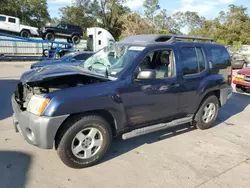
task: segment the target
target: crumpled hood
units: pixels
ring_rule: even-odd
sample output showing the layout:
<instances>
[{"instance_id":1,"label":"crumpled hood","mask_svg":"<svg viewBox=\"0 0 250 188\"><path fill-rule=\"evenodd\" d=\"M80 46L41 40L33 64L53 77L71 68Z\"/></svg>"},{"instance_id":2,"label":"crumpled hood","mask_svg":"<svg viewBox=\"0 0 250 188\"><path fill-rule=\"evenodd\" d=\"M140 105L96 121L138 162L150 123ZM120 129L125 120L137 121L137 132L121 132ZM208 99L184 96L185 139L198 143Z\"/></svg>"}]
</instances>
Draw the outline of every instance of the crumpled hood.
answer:
<instances>
[{"instance_id":1,"label":"crumpled hood","mask_svg":"<svg viewBox=\"0 0 250 188\"><path fill-rule=\"evenodd\" d=\"M247 67L238 71L239 74L248 75L250 75L250 67Z\"/></svg>"},{"instance_id":2,"label":"crumpled hood","mask_svg":"<svg viewBox=\"0 0 250 188\"><path fill-rule=\"evenodd\" d=\"M24 84L26 83L39 82L52 79L57 77L71 75L75 75L79 74L89 76L105 79L109 80L109 79L104 77L101 75L91 74L91 73L80 68L75 66L63 65L58 65L56 66L49 66L36 69L33 69L27 72L26 72L21 76L20 81Z\"/></svg>"}]
</instances>

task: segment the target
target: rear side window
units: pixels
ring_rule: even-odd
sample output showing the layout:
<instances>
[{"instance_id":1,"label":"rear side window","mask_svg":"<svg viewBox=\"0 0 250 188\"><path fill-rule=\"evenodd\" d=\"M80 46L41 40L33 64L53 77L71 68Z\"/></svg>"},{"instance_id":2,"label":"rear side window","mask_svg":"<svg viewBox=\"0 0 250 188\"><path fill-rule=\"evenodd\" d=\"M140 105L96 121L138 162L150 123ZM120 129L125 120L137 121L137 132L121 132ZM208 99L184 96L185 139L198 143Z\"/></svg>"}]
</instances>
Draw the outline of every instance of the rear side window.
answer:
<instances>
[{"instance_id":1,"label":"rear side window","mask_svg":"<svg viewBox=\"0 0 250 188\"><path fill-rule=\"evenodd\" d=\"M6 17L2 16L0 16L0 20L1 22L5 22L6 21Z\"/></svg>"},{"instance_id":2,"label":"rear side window","mask_svg":"<svg viewBox=\"0 0 250 188\"><path fill-rule=\"evenodd\" d=\"M10 18L9 17L8 22L12 23L16 23L16 19L12 18Z\"/></svg>"},{"instance_id":3,"label":"rear side window","mask_svg":"<svg viewBox=\"0 0 250 188\"><path fill-rule=\"evenodd\" d=\"M206 69L206 64L204 54L202 48L198 47L183 47L181 50L182 65L183 75L186 75L197 74L201 72Z\"/></svg>"}]
</instances>

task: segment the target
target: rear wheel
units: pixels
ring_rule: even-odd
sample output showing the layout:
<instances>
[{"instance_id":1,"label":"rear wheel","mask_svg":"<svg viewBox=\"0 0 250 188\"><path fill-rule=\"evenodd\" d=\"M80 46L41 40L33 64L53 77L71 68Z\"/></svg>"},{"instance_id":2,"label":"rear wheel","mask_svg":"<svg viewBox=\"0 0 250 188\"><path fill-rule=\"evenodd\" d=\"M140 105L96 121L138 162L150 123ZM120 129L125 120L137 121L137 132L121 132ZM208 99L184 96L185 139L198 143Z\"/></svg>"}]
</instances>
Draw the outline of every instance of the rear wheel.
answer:
<instances>
[{"instance_id":1,"label":"rear wheel","mask_svg":"<svg viewBox=\"0 0 250 188\"><path fill-rule=\"evenodd\" d=\"M109 124L100 116L91 115L89 116L85 116L81 118L73 119L67 122L60 132L58 134L56 140L56 146L58 154L61 159L63 163L72 168L83 168L91 166L95 164L102 158L109 148L111 143L112 137L111 130Z\"/></svg>"},{"instance_id":2,"label":"rear wheel","mask_svg":"<svg viewBox=\"0 0 250 188\"><path fill-rule=\"evenodd\" d=\"M236 91L240 93L242 93L246 92L246 88L245 87L240 85L236 85Z\"/></svg>"},{"instance_id":3,"label":"rear wheel","mask_svg":"<svg viewBox=\"0 0 250 188\"><path fill-rule=\"evenodd\" d=\"M76 35L74 35L71 40L74 44L79 44L80 42L80 36Z\"/></svg>"},{"instance_id":4,"label":"rear wheel","mask_svg":"<svg viewBox=\"0 0 250 188\"><path fill-rule=\"evenodd\" d=\"M29 38L30 36L30 32L27 30L22 30L20 34L21 37Z\"/></svg>"},{"instance_id":5,"label":"rear wheel","mask_svg":"<svg viewBox=\"0 0 250 188\"><path fill-rule=\"evenodd\" d=\"M202 130L205 129L211 128L214 125L218 115L219 107L219 101L217 97L213 95L212 95L210 96L209 96L204 100L197 113L196 112L195 120L194 122L196 127Z\"/></svg>"},{"instance_id":6,"label":"rear wheel","mask_svg":"<svg viewBox=\"0 0 250 188\"><path fill-rule=\"evenodd\" d=\"M50 32L46 33L44 38L47 40L55 40L55 36L54 33Z\"/></svg>"}]
</instances>

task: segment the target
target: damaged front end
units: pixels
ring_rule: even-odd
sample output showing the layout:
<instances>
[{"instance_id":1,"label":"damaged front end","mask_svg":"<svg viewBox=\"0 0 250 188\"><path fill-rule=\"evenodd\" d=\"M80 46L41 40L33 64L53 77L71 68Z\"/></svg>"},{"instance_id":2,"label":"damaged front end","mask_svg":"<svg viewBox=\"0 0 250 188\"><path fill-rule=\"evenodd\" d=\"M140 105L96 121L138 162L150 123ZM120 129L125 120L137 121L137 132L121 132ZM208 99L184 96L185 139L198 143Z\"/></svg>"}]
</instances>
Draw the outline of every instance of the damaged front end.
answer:
<instances>
[{"instance_id":1,"label":"damaged front end","mask_svg":"<svg viewBox=\"0 0 250 188\"><path fill-rule=\"evenodd\" d=\"M77 74L53 75L47 76L42 79L37 79L35 82L34 78L32 81L22 81L22 78L20 84L19 82L16 89L14 95L16 101L19 105L21 110L23 111L27 109L30 99L35 95L39 95L41 96L47 93L49 93L68 88L76 87L80 87L85 85L92 84L109 81L107 78L103 77L82 74L76 73Z\"/></svg>"}]
</instances>

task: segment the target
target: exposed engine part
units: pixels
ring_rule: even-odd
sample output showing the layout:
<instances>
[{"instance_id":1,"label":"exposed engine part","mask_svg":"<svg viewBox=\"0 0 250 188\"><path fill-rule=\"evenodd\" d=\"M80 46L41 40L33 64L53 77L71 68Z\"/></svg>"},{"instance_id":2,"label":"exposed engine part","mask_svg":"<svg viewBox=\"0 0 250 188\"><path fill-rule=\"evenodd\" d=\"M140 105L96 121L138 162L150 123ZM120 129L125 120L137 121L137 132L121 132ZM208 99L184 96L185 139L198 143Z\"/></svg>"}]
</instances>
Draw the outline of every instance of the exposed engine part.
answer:
<instances>
[{"instance_id":1,"label":"exposed engine part","mask_svg":"<svg viewBox=\"0 0 250 188\"><path fill-rule=\"evenodd\" d=\"M22 85L22 83L19 83L16 91L15 92L15 96L16 100L21 106L24 111L27 108L29 101L33 95L40 95L48 93L57 91L63 89L73 87L80 87L84 85L92 84L106 81L101 79L82 75L70 75L68 76L62 76L54 78L49 80L45 80L41 82L35 82L29 83Z\"/></svg>"}]
</instances>

